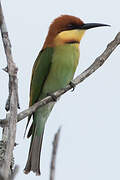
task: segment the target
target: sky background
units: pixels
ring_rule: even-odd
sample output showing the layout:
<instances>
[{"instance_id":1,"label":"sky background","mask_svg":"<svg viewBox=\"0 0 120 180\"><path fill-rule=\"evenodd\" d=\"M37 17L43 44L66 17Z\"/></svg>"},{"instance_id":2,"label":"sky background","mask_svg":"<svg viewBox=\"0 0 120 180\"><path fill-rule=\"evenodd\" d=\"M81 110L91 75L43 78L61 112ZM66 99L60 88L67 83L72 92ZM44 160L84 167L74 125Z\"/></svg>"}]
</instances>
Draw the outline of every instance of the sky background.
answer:
<instances>
[{"instance_id":1,"label":"sky background","mask_svg":"<svg viewBox=\"0 0 120 180\"><path fill-rule=\"evenodd\" d=\"M75 91L66 93L55 106L47 122L43 141L41 163L41 169L42 175L38 178L32 173L26 176L23 172L27 159L30 141L26 138L23 138L26 123L27 119L22 120L17 126L17 134L16 141L19 145L14 149L15 163L20 166L19 172L16 178L17 180L26 179L33 180L38 179L45 180L49 180L49 174L52 146L53 136L61 125L62 127L57 157L56 172L56 180L67 179L71 180L75 179L84 180L120 180L120 79L120 51L119 46L112 54L104 65L82 83L76 87ZM75 76L79 74L84 70L102 53L106 46L115 36L120 29L120 22L119 18L120 14L120 0L102 0L98 1L94 0L89 1L87 0L82 1L78 0L71 1L69 0L62 0L58 1L54 0L50 1L46 0L43 1L23 0L18 1L14 0L11 1L5 0L2 2L4 14L9 33L9 35L12 45L12 49L14 60L19 68L18 76L19 82L19 95L21 111L28 107L29 97L29 89L32 67L35 60L42 46L48 31L48 28L53 19L62 14L69 14L79 17L85 22L94 22L110 24L111 28L107 27L92 29L86 32L80 44L80 62ZM4 107L8 94L8 75L1 70L6 66L6 61L2 45L2 41L0 41L0 91L0 105L0 118L5 118L5 112Z\"/></svg>"}]
</instances>

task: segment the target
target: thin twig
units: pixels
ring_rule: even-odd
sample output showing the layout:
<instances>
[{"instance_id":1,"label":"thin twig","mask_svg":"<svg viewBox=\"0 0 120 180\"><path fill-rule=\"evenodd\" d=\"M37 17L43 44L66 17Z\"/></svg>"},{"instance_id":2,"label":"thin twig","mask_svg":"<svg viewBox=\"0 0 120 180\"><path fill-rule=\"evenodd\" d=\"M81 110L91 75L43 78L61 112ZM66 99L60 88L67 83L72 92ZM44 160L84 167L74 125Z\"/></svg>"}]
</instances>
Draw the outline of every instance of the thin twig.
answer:
<instances>
[{"instance_id":1,"label":"thin twig","mask_svg":"<svg viewBox=\"0 0 120 180\"><path fill-rule=\"evenodd\" d=\"M53 147L51 160L50 173L50 180L54 180L55 178L55 173L56 159L58 147L59 140L61 129L60 127L54 137L53 143Z\"/></svg>"},{"instance_id":2,"label":"thin twig","mask_svg":"<svg viewBox=\"0 0 120 180\"><path fill-rule=\"evenodd\" d=\"M5 22L5 20L3 14L1 3L1 0L0 3L0 13L3 19L2 18L1 33L2 39L6 56L7 62L7 68L9 76L9 95L7 103L7 110L10 110L9 116L7 116L8 125L9 127L7 128L8 134L6 142L6 150L3 164L0 170L1 171L1 175L5 178L3 179L8 179L8 178L10 174L10 168L13 151L15 142L16 132L17 113L18 101L18 94L17 89L18 85L17 78L17 72L18 70L14 62L13 61L12 53L11 49L11 45L8 34L7 28Z\"/></svg>"},{"instance_id":3,"label":"thin twig","mask_svg":"<svg viewBox=\"0 0 120 180\"><path fill-rule=\"evenodd\" d=\"M77 85L83 81L93 73L99 68L101 67L111 54L116 48L120 43L120 31L116 36L113 41L112 41L108 44L106 49L104 51L100 56L96 58L92 65L78 76L72 81L74 85ZM47 97L40 101L39 101L27 109L19 113L17 117L17 122L18 122L30 115L34 113L37 109L38 108L47 104L52 101L53 101L53 98L51 96L47 96ZM55 95L57 97L59 97L71 89L72 89L71 85L67 85L66 87L62 89L57 91L54 93L52 94ZM1 119L1 121L4 120L6 119Z\"/></svg>"},{"instance_id":4,"label":"thin twig","mask_svg":"<svg viewBox=\"0 0 120 180\"><path fill-rule=\"evenodd\" d=\"M0 127L5 128L3 127L8 127L8 122L5 118L4 120L0 120Z\"/></svg>"}]
</instances>

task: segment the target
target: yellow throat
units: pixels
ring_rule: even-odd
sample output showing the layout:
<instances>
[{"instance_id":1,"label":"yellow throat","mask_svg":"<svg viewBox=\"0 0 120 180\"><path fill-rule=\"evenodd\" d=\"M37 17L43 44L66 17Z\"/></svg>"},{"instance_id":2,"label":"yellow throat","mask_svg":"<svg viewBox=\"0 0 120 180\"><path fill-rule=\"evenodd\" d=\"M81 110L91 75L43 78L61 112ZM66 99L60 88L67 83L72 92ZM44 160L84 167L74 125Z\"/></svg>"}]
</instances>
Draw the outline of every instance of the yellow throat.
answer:
<instances>
[{"instance_id":1,"label":"yellow throat","mask_svg":"<svg viewBox=\"0 0 120 180\"><path fill-rule=\"evenodd\" d=\"M82 39L83 36L85 32L85 30L82 30L76 29L74 30L69 30L60 32L56 37L54 41L54 44L57 45L61 45L67 43L75 43L79 44L81 39Z\"/></svg>"}]
</instances>

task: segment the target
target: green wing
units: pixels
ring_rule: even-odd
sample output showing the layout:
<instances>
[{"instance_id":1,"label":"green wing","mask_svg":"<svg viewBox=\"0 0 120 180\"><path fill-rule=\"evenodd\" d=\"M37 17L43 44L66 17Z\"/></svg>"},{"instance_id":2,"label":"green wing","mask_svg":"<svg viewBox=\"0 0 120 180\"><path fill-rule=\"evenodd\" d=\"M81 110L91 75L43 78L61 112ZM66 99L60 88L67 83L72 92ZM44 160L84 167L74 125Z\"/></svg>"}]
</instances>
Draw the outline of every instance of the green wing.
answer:
<instances>
[{"instance_id":1,"label":"green wing","mask_svg":"<svg viewBox=\"0 0 120 180\"><path fill-rule=\"evenodd\" d=\"M44 82L46 79L47 75L48 75L52 60L53 50L53 48L47 48L43 50L39 53L39 54L34 64L32 74L30 89L30 101L29 106L33 105L36 101L37 102L41 94L41 92Z\"/></svg>"},{"instance_id":2,"label":"green wing","mask_svg":"<svg viewBox=\"0 0 120 180\"><path fill-rule=\"evenodd\" d=\"M53 50L53 48L47 48L41 51L40 52L35 62L33 67L31 80L30 91L30 99L29 106L31 106L36 102L38 101L41 94L42 88L45 81L49 72L52 60ZM28 118L28 120L25 131L24 135L25 137L26 130L29 123L30 119L32 115L31 114Z\"/></svg>"}]
</instances>

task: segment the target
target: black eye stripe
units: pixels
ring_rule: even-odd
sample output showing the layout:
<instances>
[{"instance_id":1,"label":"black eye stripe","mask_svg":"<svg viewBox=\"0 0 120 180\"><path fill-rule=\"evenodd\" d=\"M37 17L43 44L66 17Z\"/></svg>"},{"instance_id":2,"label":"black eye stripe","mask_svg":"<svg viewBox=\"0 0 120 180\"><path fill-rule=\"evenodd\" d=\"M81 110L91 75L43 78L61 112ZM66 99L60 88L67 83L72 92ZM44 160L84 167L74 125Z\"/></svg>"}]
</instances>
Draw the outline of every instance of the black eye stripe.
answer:
<instances>
[{"instance_id":1,"label":"black eye stripe","mask_svg":"<svg viewBox=\"0 0 120 180\"><path fill-rule=\"evenodd\" d=\"M75 43L79 44L79 41L75 40L71 40L64 43L69 44L77 44Z\"/></svg>"},{"instance_id":2,"label":"black eye stripe","mask_svg":"<svg viewBox=\"0 0 120 180\"><path fill-rule=\"evenodd\" d=\"M74 26L73 24L68 24L67 27L69 28L70 26L70 28Z\"/></svg>"},{"instance_id":3,"label":"black eye stripe","mask_svg":"<svg viewBox=\"0 0 120 180\"><path fill-rule=\"evenodd\" d=\"M79 29L80 25L76 24L71 24L73 23L69 24L68 24L66 28L66 30Z\"/></svg>"},{"instance_id":4,"label":"black eye stripe","mask_svg":"<svg viewBox=\"0 0 120 180\"><path fill-rule=\"evenodd\" d=\"M63 31L72 30L77 29L81 29L82 25L73 23L70 23L68 24L59 31L59 33Z\"/></svg>"}]
</instances>

